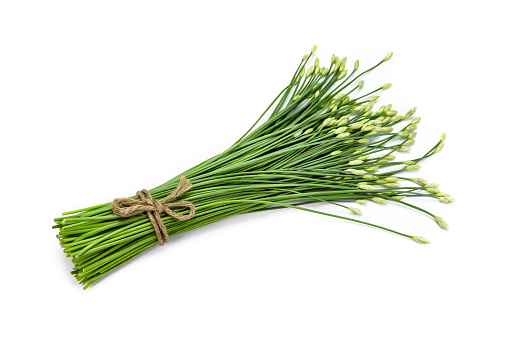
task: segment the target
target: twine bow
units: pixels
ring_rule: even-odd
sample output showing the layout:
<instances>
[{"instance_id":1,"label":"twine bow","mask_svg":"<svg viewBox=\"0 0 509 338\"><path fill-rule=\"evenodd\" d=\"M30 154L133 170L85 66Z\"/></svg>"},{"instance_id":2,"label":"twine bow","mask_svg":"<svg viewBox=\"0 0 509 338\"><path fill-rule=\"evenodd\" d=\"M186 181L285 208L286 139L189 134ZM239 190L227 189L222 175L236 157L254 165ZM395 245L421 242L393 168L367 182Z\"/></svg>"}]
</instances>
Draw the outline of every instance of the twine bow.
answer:
<instances>
[{"instance_id":1,"label":"twine bow","mask_svg":"<svg viewBox=\"0 0 509 338\"><path fill-rule=\"evenodd\" d=\"M114 199L111 205L112 211L115 215L122 217L131 217L146 212L154 228L159 244L162 245L168 241L169 237L168 233L160 214L165 213L169 216L179 220L188 220L194 217L195 213L195 207L191 202L185 201L171 202L192 188L192 184L183 175L180 179L179 184L173 192L165 198L158 200L153 199L149 191L145 189L137 192L138 200L127 198L118 198ZM189 209L189 214L183 215L172 210L172 208L185 207Z\"/></svg>"}]
</instances>

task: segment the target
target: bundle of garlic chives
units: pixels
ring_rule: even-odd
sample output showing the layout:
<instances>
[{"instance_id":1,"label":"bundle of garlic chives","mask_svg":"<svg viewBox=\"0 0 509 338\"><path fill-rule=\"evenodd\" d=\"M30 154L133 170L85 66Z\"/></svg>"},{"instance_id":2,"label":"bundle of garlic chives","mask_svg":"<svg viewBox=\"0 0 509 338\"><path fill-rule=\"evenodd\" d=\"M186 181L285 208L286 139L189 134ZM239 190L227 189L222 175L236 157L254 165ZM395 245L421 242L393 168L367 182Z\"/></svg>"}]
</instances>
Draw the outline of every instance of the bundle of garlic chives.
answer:
<instances>
[{"instance_id":1,"label":"bundle of garlic chives","mask_svg":"<svg viewBox=\"0 0 509 338\"><path fill-rule=\"evenodd\" d=\"M405 234L377 225L340 215L327 213L307 208L301 205L320 202L331 203L359 215L361 211L344 203L351 202L366 204L370 201L383 204L390 202L402 204L432 217L442 229L448 229L447 224L439 217L402 199L413 197L432 197L444 203L453 202L453 198L437 189L437 184L428 184L425 179L404 177L403 173L419 170L421 161L439 151L444 145L445 135L424 155L409 161L395 161L394 152L407 152L414 141L419 117L408 121L417 110L413 108L401 116L388 104L373 110L379 96L374 95L392 86L388 83L364 95L353 98L355 91L364 85L364 81L358 81L359 77L374 69L391 58L392 52L376 65L357 75L359 60L355 62L352 73L345 70L347 57L340 59L333 54L329 68L320 67L318 57L306 72L305 67L315 50L315 45L310 54L303 57L288 86L284 88L251 128L227 150L203 162L150 191L151 195L157 200L169 195L177 186L181 176L187 177L194 187L183 196L195 206L196 215L190 220L178 220L167 215L161 215L169 237L239 214L281 208L291 208L351 221L382 229L424 244L430 243L424 238ZM106 274L158 242L152 224L146 213L124 219L113 213L109 203L65 213L55 220L59 240L67 256L72 257L75 268L72 272L85 289ZM398 131L393 130L398 123L404 126ZM268 112L266 122L259 123ZM183 215L187 209L178 209Z\"/></svg>"}]
</instances>

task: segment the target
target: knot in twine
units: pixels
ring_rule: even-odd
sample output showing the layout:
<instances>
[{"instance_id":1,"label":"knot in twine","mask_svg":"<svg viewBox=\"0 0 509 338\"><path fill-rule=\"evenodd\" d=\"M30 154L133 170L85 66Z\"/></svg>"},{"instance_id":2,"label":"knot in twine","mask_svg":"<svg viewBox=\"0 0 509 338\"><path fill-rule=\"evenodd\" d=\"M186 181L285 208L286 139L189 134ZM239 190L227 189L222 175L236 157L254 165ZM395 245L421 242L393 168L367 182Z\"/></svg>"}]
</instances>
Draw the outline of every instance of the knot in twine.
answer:
<instances>
[{"instance_id":1,"label":"knot in twine","mask_svg":"<svg viewBox=\"0 0 509 338\"><path fill-rule=\"evenodd\" d=\"M192 188L192 184L183 175L176 189L169 195L163 199L157 200L153 198L148 190L144 189L136 193L139 200L128 198L118 198L114 199L111 205L112 211L115 215L122 217L131 217L146 212L154 228L159 244L162 245L168 241L169 237L166 227L162 219L160 214L165 213L169 216L179 220L188 220L194 217L195 213L195 207L191 202L185 201L171 202ZM183 215L172 210L172 208L185 207L189 209L189 214Z\"/></svg>"}]
</instances>

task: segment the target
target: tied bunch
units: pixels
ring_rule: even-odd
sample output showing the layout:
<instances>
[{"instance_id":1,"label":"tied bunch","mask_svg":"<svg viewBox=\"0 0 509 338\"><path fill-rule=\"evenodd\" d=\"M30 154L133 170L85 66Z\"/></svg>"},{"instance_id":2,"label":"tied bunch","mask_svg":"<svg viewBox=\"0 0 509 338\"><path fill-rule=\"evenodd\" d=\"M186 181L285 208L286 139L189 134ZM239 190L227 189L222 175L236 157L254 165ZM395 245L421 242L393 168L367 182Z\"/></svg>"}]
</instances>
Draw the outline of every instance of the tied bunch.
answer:
<instances>
[{"instance_id":1,"label":"tied bunch","mask_svg":"<svg viewBox=\"0 0 509 338\"><path fill-rule=\"evenodd\" d=\"M423 244L429 243L425 238L406 234L381 226L338 214L331 214L308 208L302 205L320 202L330 203L361 216L361 210L345 204L352 201L362 205L371 202L382 204L399 203L430 216L443 229L448 230L447 222L434 214L407 201L412 197L430 197L444 203L452 203L454 199L424 179L407 177L405 173L419 170L421 161L440 151L444 145L445 135L424 155L405 161L396 160L396 152L408 152L415 141L417 125L421 117L414 118L416 107L401 115L388 104L375 108L379 93L391 87L389 83L378 87L364 95L356 96L357 90L365 85L359 78L391 58L392 52L374 66L362 72L358 72L359 60L355 61L351 72L346 69L347 59L332 55L329 67L321 67L318 57L311 61L316 45L309 54L305 54L291 80L249 130L227 150L176 176L167 182L149 191L150 197L157 201L172 195L184 175L193 186L179 198L192 202L194 217L188 217L190 210L176 202L174 211L183 217L160 214L161 226L169 237L239 214L281 208L292 208L355 222L385 230ZM155 228L146 212L125 218L113 213L111 202L95 206L65 213L55 220L54 228L59 230L57 237L67 256L71 257L75 267L72 273L86 289L106 274L158 242Z\"/></svg>"}]
</instances>

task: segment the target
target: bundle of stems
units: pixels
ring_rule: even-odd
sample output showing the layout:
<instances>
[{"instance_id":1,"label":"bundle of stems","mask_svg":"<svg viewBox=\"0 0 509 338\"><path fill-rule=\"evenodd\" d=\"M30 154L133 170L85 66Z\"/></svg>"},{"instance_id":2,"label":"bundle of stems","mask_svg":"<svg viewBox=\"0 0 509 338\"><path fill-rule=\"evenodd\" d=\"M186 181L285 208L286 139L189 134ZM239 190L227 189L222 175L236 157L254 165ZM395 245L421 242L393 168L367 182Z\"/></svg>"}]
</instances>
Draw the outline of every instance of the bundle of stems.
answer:
<instances>
[{"instance_id":1,"label":"bundle of stems","mask_svg":"<svg viewBox=\"0 0 509 338\"><path fill-rule=\"evenodd\" d=\"M399 115L390 104L373 109L379 93L392 85L385 84L362 96L354 97L356 91L365 84L359 78L391 58L392 52L377 64L363 72L358 72L358 59L350 73L345 68L347 59L333 55L328 69L320 66L318 57L306 71L306 66L315 51L315 45L309 54L304 55L289 84L284 88L250 129L227 150L193 167L150 191L155 200L164 198L176 188L182 175L188 178L194 187L182 197L196 206L196 216L189 220L178 220L163 214L162 218L171 237L238 214L281 208L292 208L346 220L385 230L423 244L429 243L425 238L409 235L357 219L307 208L304 204L324 202L333 204L359 215L361 210L344 204L350 201L365 205L368 201L385 204L389 201L405 205L432 217L442 229L448 229L447 225L440 217L402 199L413 197L430 197L445 203L454 202L453 198L437 189L437 184L428 184L425 179L405 177L404 173L419 170L421 161L439 151L444 146L445 134L426 154L409 161L396 161L395 152L407 152L414 141L419 117L410 119L417 109L413 108L404 115ZM155 244L157 240L152 224L146 214L125 218L112 214L110 202L99 205L64 213L62 217L56 218L54 227L59 229L58 238L67 256L71 257L76 268L71 272L85 289L111 271ZM395 128L399 123L402 127L397 132Z\"/></svg>"}]
</instances>

